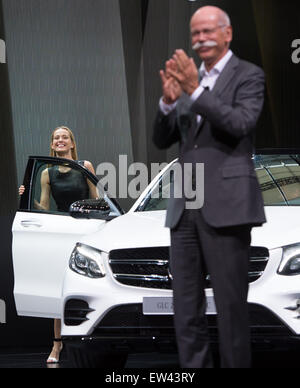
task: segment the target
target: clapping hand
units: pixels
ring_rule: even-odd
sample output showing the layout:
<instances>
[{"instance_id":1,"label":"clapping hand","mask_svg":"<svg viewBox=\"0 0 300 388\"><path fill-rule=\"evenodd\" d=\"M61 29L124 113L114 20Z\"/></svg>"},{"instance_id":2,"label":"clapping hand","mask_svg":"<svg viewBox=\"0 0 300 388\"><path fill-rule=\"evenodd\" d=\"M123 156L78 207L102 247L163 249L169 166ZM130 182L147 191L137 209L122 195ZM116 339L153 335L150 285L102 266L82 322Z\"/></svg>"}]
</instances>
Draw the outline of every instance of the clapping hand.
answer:
<instances>
[{"instance_id":1,"label":"clapping hand","mask_svg":"<svg viewBox=\"0 0 300 388\"><path fill-rule=\"evenodd\" d=\"M198 88L199 84L199 73L195 63L193 59L188 57L183 50L176 50L171 61L172 61L172 66L168 68L169 76L175 79L180 86L183 91L189 95L192 95L194 91Z\"/></svg>"},{"instance_id":2,"label":"clapping hand","mask_svg":"<svg viewBox=\"0 0 300 388\"><path fill-rule=\"evenodd\" d=\"M180 85L177 80L173 77L171 76L171 72L175 72L176 70L176 62L172 59L171 59L166 62L166 65L165 70L161 70L160 75L162 83L163 95L163 101L167 104L172 104L176 102L180 97L182 93L182 89Z\"/></svg>"}]
</instances>

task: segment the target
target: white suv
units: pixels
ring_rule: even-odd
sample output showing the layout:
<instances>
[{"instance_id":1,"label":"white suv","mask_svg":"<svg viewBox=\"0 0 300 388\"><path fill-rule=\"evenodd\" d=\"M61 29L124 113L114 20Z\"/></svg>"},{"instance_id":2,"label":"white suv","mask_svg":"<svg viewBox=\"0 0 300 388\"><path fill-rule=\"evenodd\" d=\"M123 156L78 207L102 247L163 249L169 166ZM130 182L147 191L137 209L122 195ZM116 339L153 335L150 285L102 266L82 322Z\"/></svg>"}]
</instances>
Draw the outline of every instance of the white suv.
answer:
<instances>
[{"instance_id":1,"label":"white suv","mask_svg":"<svg viewBox=\"0 0 300 388\"><path fill-rule=\"evenodd\" d=\"M77 163L62 159L46 157L29 157L24 183L28 189L23 196L13 224L13 255L15 282L14 296L19 315L36 317L59 318L63 321L62 334L75 366L123 366L129 353L155 349L161 351L175 349L172 302L172 276L168 268L170 237L169 230L164 227L167 201L164 194L171 179L166 179L167 174L171 175L171 164L160 173L143 193L129 212L125 214L115 200L105 196L105 201L80 201L71 206L70 213L59 213L52 198L49 212L37 210L35 204L40 198L40 184L42 172L51 165L62 165L78 171L94 184L98 184L98 178ZM254 156L256 170L263 194L268 222L263 227L253 229L249 266L249 303L253 343L274 346L298 346L300 337L300 156L296 153L277 152L265 150ZM217 344L216 310L208 276L207 281L208 319L212 342Z\"/></svg>"}]
</instances>

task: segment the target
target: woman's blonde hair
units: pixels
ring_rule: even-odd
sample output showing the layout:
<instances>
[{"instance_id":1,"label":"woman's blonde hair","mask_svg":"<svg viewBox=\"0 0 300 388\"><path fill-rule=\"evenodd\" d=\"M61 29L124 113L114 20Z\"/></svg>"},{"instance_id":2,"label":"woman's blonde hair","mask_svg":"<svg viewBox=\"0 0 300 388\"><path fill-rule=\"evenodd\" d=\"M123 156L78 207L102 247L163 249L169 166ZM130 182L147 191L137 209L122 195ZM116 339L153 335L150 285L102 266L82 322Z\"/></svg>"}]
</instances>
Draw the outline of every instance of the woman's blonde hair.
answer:
<instances>
[{"instance_id":1,"label":"woman's blonde hair","mask_svg":"<svg viewBox=\"0 0 300 388\"><path fill-rule=\"evenodd\" d=\"M72 150L72 156L73 160L78 160L77 146L76 144L75 137L72 131L68 127L64 126L59 126L53 131L51 136L50 151L50 155L51 157L55 157L57 156L55 151L52 149L52 145L54 140L54 135L57 130L62 129L66 130L69 133L70 137L70 138L74 146L74 147Z\"/></svg>"}]
</instances>

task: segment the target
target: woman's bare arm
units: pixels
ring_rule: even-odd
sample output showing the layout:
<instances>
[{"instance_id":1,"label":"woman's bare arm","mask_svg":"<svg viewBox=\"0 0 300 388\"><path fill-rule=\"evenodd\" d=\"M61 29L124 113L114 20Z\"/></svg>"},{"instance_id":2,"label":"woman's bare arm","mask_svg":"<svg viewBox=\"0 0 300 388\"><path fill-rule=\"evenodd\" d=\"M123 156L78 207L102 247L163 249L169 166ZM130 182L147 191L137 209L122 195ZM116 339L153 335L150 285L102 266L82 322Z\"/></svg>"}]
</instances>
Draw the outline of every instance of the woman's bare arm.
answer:
<instances>
[{"instance_id":1,"label":"woman's bare arm","mask_svg":"<svg viewBox=\"0 0 300 388\"><path fill-rule=\"evenodd\" d=\"M35 206L38 210L49 211L50 207L50 195L51 191L49 174L48 169L46 169L42 172L41 179L41 193L40 202L39 204L36 200L35 202Z\"/></svg>"}]
</instances>

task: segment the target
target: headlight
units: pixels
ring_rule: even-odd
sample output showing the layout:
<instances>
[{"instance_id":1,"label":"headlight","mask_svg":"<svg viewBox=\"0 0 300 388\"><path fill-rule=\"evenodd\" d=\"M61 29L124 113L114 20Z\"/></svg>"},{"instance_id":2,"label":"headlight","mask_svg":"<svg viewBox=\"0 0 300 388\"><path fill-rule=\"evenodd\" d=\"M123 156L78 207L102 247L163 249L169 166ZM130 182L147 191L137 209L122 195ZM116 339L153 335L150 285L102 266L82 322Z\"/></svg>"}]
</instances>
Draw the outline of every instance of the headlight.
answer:
<instances>
[{"instance_id":1,"label":"headlight","mask_svg":"<svg viewBox=\"0 0 300 388\"><path fill-rule=\"evenodd\" d=\"M103 278L106 274L100 251L86 245L81 244L77 244L71 255L70 259L69 264L70 269L80 275L95 279L99 278Z\"/></svg>"},{"instance_id":2,"label":"headlight","mask_svg":"<svg viewBox=\"0 0 300 388\"><path fill-rule=\"evenodd\" d=\"M300 275L300 244L294 244L296 245L292 245L284 247L283 248L283 257L280 265L278 270L278 274L287 276Z\"/></svg>"}]
</instances>

